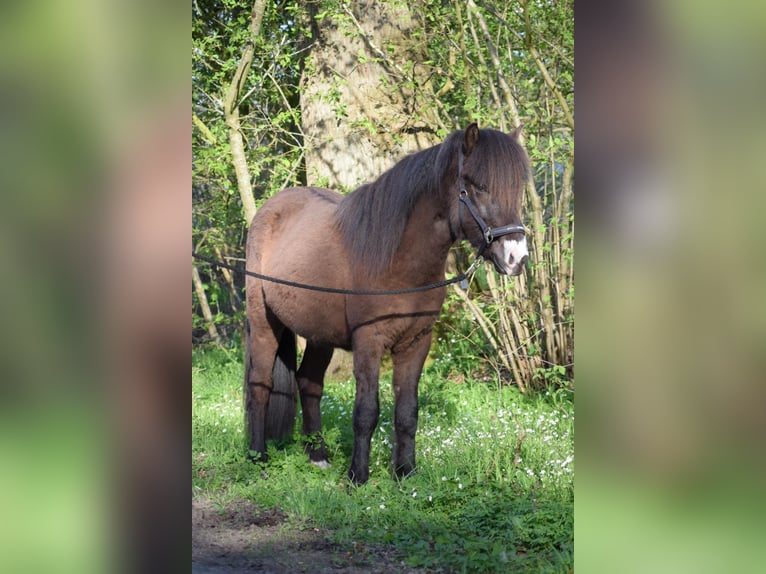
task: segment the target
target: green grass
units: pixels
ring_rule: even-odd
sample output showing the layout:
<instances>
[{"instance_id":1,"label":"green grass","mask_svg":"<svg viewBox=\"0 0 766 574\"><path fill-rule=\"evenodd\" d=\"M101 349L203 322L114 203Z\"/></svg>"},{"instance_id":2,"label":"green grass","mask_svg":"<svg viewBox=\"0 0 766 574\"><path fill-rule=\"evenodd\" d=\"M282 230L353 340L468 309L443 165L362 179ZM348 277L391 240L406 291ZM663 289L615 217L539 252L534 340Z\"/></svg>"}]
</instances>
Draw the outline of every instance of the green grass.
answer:
<instances>
[{"instance_id":1,"label":"green grass","mask_svg":"<svg viewBox=\"0 0 766 574\"><path fill-rule=\"evenodd\" d=\"M222 503L235 498L245 498L265 507L280 506L296 524L327 528L339 542L391 543L409 566L456 572L567 572L573 569L573 401L569 393L544 394L533 397L522 396L514 387L493 387L485 383L451 383L426 370L421 381L419 428L417 438L417 474L402 481L394 480L389 472L393 435L390 375L381 379L381 419L372 441L370 482L361 487L351 487L346 478L352 443L353 381L328 382L322 402L324 433L332 467L323 471L309 464L298 435L299 420L294 439L281 445L269 445L269 464L256 466L247 462L242 421L241 365L237 357L217 352L193 353L193 420L192 489Z\"/></svg>"}]
</instances>

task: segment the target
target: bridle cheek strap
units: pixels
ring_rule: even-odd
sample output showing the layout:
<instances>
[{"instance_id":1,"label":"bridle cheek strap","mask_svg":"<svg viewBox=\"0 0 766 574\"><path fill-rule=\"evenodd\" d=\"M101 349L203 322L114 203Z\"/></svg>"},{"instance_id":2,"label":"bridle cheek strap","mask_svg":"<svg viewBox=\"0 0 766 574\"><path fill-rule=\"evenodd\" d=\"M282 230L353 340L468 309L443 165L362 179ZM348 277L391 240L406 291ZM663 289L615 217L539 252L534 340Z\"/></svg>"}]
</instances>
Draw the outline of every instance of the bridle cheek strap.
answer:
<instances>
[{"instance_id":1,"label":"bridle cheek strap","mask_svg":"<svg viewBox=\"0 0 766 574\"><path fill-rule=\"evenodd\" d=\"M515 233L526 233L525 226L514 224L498 227L490 227L479 214L475 206L465 190L461 190L459 197L460 204L465 206L479 227L482 234L482 243L478 251L478 256L481 256L488 246L495 240L504 236Z\"/></svg>"},{"instance_id":2,"label":"bridle cheek strap","mask_svg":"<svg viewBox=\"0 0 766 574\"><path fill-rule=\"evenodd\" d=\"M525 234L527 229L522 225L514 224L498 227L490 227L479 214L466 189L462 171L463 171L463 154L461 149L458 162L458 175L459 199L461 206L465 205L471 215L479 227L483 237L481 246L479 248L477 257L481 257L486 249L494 240L507 235L515 233L520 233ZM461 208L460 217L462 228L462 210Z\"/></svg>"}]
</instances>

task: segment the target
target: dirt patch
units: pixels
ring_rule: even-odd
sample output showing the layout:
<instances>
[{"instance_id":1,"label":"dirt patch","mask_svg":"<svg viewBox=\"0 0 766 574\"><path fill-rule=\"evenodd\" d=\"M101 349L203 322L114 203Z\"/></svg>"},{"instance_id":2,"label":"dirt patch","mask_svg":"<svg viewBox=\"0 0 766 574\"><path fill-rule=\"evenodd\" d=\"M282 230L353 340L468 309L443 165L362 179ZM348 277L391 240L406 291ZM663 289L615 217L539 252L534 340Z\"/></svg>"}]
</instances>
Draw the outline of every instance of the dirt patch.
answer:
<instances>
[{"instance_id":1,"label":"dirt patch","mask_svg":"<svg viewBox=\"0 0 766 574\"><path fill-rule=\"evenodd\" d=\"M263 509L246 500L236 500L222 508L206 499L192 499L192 573L197 574L231 574L235 573L292 574L387 574L394 572L422 573L426 571L409 569L395 557L395 551L391 548L353 543L342 545L331 542L326 533L318 529L299 529L289 525L286 516L279 508Z\"/></svg>"}]
</instances>

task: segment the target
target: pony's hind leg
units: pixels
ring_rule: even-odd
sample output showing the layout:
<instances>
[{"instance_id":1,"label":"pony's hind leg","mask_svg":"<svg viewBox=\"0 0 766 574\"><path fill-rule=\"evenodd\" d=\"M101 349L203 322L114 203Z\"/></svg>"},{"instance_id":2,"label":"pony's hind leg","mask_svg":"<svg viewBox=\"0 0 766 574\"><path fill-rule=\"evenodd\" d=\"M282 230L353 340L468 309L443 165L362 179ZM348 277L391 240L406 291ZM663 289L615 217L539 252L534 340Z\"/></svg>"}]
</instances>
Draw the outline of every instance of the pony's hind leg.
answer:
<instances>
[{"instance_id":1,"label":"pony's hind leg","mask_svg":"<svg viewBox=\"0 0 766 574\"><path fill-rule=\"evenodd\" d=\"M333 354L333 347L314 345L308 342L297 376L303 413L303 432L306 437L306 450L311 463L325 469L329 466L325 444L320 434L322 429L320 407L320 403L323 391L324 375Z\"/></svg>"},{"instance_id":2,"label":"pony's hind leg","mask_svg":"<svg viewBox=\"0 0 766 574\"><path fill-rule=\"evenodd\" d=\"M251 312L248 322L245 361L244 400L246 426L249 444L249 451L248 458L255 461L266 461L266 417L273 384L272 379L272 372L278 347L280 332L275 332L274 326L264 317L253 317Z\"/></svg>"},{"instance_id":3,"label":"pony's hind leg","mask_svg":"<svg viewBox=\"0 0 766 574\"><path fill-rule=\"evenodd\" d=\"M410 347L392 352L393 366L393 384L395 400L394 414L395 432L395 445L392 459L394 471L400 478L410 475L415 469L415 437L418 419L418 385L423 366L429 350L431 341L431 331L417 340Z\"/></svg>"}]
</instances>

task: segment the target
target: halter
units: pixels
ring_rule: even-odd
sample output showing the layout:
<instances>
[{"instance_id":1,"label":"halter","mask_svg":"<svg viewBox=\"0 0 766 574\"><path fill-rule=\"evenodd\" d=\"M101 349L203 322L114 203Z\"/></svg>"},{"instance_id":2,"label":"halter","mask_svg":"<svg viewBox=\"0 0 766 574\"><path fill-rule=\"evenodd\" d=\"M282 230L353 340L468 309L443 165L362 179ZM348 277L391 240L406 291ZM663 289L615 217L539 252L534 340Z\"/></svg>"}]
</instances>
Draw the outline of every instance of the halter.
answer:
<instances>
[{"instance_id":1,"label":"halter","mask_svg":"<svg viewBox=\"0 0 766 574\"><path fill-rule=\"evenodd\" d=\"M475 205L468 194L463 176L463 164L464 156L461 148L458 160L458 176L459 198L461 205L465 205L471 215L479 227L483 238L477 254L477 258L481 257L488 246L496 239L514 233L520 233L525 234L527 229L522 225L514 224L498 227L490 227L479 214ZM461 228L462 226L462 208L460 214Z\"/></svg>"}]
</instances>

